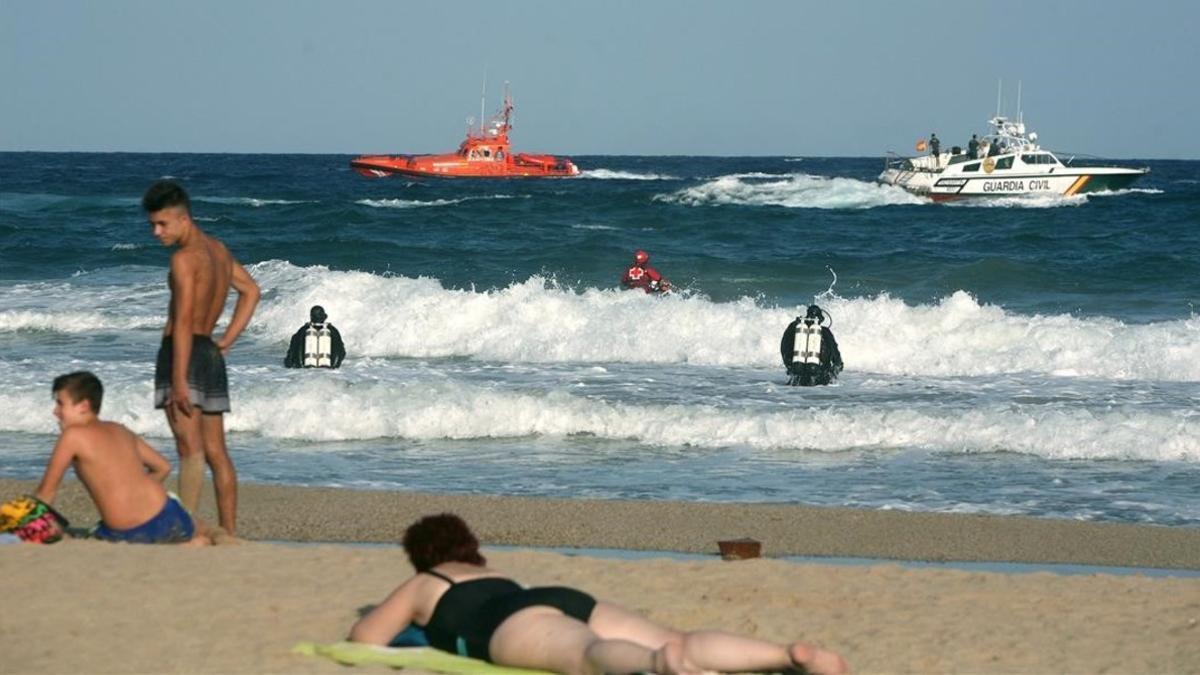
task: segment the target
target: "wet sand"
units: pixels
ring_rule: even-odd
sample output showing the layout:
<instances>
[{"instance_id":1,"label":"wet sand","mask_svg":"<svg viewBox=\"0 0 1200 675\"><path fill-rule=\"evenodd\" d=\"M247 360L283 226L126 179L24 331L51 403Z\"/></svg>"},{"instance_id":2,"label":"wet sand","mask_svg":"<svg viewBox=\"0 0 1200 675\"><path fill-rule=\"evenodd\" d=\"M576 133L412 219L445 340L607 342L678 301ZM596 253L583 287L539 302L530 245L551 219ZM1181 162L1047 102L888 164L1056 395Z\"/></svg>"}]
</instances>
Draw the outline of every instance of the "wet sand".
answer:
<instances>
[{"instance_id":1,"label":"wet sand","mask_svg":"<svg viewBox=\"0 0 1200 675\"><path fill-rule=\"evenodd\" d=\"M567 583L645 612L652 618L686 628L723 628L779 641L806 639L843 652L856 672L1200 672L1200 579L1110 575L1004 574L943 569L909 569L885 562L870 566L801 565L775 560L602 560L545 551L488 551L492 564L530 585ZM0 545L0 635L5 636L0 672L349 672L334 663L287 653L298 640L329 642L341 639L361 608L380 600L411 571L399 548L249 542L242 545L198 548L117 545L71 540L54 546ZM265 539L394 542L412 517L434 511L455 510L475 526L486 544L604 547L715 553L717 539L748 536L763 540L767 555L791 554L1134 565L1199 569L1200 531L1192 529L770 506L558 501L246 486L241 507L244 537ZM78 526L95 517L77 484L70 484L57 504ZM28 490L30 484L0 481L0 496Z\"/></svg>"},{"instance_id":2,"label":"wet sand","mask_svg":"<svg viewBox=\"0 0 1200 675\"><path fill-rule=\"evenodd\" d=\"M763 541L763 555L770 557L793 555L935 561L987 561L1200 569L1200 529L1003 516L903 512L783 505L568 500L252 485L240 487L239 534L248 539L308 542L398 542L407 524L424 514L453 510L465 518L485 542L496 545L607 548L716 554L718 540L748 537ZM80 527L94 522L97 516L79 483L66 483L56 503ZM35 483L0 480L0 495L14 495L33 490ZM209 490L201 504L200 517L216 522Z\"/></svg>"}]
</instances>

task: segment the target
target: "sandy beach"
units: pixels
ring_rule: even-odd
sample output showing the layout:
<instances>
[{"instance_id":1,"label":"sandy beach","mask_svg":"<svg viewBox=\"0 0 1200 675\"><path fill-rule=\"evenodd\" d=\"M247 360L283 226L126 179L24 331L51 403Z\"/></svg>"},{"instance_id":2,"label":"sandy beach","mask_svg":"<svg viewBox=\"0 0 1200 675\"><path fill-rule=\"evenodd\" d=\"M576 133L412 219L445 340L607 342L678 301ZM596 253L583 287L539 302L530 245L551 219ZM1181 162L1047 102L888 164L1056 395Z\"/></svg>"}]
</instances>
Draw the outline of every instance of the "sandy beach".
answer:
<instances>
[{"instance_id":1,"label":"sandy beach","mask_svg":"<svg viewBox=\"0 0 1200 675\"><path fill-rule=\"evenodd\" d=\"M251 486L242 491L243 536L264 541L201 549L129 546L86 541L0 547L0 593L6 600L0 623L5 645L0 672L347 672L332 662L289 654L296 641L339 641L362 608L381 599L411 571L399 547L280 543L284 541L392 542L415 515L442 510L458 511L489 545L605 547L715 553L717 539L745 536L761 539L768 556L800 554L950 560L1046 561L1200 569L1200 530L1001 518L773 506L563 501ZM568 583L684 628L723 628L777 640L806 639L843 652L856 672L1200 672L1200 579L1122 575L1003 574L945 569L912 569L885 562L867 566L800 564L777 560L613 560L535 551L491 550L491 563L527 584ZM57 503L76 526L95 518L84 493L72 482ZM0 481L0 495L29 490L26 482Z\"/></svg>"}]
</instances>

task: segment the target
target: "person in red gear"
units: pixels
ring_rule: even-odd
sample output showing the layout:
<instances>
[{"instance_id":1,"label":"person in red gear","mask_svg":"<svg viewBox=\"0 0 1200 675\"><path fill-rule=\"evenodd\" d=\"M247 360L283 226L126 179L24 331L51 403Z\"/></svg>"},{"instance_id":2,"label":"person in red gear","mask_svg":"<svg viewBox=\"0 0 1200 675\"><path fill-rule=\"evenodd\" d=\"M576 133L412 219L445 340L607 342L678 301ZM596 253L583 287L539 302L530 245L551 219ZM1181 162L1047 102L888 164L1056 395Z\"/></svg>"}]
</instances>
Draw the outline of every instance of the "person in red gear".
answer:
<instances>
[{"instance_id":1,"label":"person in red gear","mask_svg":"<svg viewBox=\"0 0 1200 675\"><path fill-rule=\"evenodd\" d=\"M649 254L643 250L635 251L633 265L624 272L621 281L622 287L626 289L642 288L646 293L665 293L670 291L670 283L656 270L648 265Z\"/></svg>"}]
</instances>

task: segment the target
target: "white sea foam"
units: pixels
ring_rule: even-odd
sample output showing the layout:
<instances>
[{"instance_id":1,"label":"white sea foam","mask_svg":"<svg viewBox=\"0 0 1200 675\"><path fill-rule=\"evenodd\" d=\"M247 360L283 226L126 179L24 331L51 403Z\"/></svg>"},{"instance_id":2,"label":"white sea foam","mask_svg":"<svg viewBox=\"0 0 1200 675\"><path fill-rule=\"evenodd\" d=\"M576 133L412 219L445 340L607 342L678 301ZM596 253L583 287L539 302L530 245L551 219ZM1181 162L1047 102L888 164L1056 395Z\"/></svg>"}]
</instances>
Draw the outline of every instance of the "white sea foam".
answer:
<instances>
[{"instance_id":1,"label":"white sea foam","mask_svg":"<svg viewBox=\"0 0 1200 675\"><path fill-rule=\"evenodd\" d=\"M1126 188L1115 190L1104 190L1095 192L1087 193L1088 196L1118 196L1130 194L1163 194L1164 190L1152 188Z\"/></svg>"},{"instance_id":2,"label":"white sea foam","mask_svg":"<svg viewBox=\"0 0 1200 675\"><path fill-rule=\"evenodd\" d=\"M1024 195L967 198L943 203L947 206L962 208L1051 208L1080 206L1087 203L1088 195L1032 194Z\"/></svg>"},{"instance_id":3,"label":"white sea foam","mask_svg":"<svg viewBox=\"0 0 1200 675\"><path fill-rule=\"evenodd\" d=\"M779 339L784 327L802 308L767 307L749 298L719 303L700 296L656 297L610 289L565 289L540 276L499 289L482 291L446 289L437 279L381 276L271 261L254 266L254 274L270 293L258 310L252 329L284 340L297 327L297 309L322 303L345 334L353 334L356 351L364 355L394 357L465 357L506 362L585 362L684 363L724 366L777 367ZM895 375L967 376L1022 372L1095 378L1200 381L1200 317L1131 326L1114 319L1014 314L960 291L934 304L912 305L888 296L821 301L835 318L834 330L847 365L854 371Z\"/></svg>"},{"instance_id":4,"label":"white sea foam","mask_svg":"<svg viewBox=\"0 0 1200 675\"><path fill-rule=\"evenodd\" d=\"M644 180L648 181L659 180L678 180L678 177L664 174L631 172L632 171L614 170L600 168L585 170L580 173L579 177L584 178L610 180Z\"/></svg>"},{"instance_id":5,"label":"white sea foam","mask_svg":"<svg viewBox=\"0 0 1200 675\"><path fill-rule=\"evenodd\" d=\"M231 205L244 205L257 208L265 206L276 205L285 205L309 203L315 203L311 200L262 199L251 197L210 197L200 196L191 198L195 201Z\"/></svg>"},{"instance_id":6,"label":"white sea foam","mask_svg":"<svg viewBox=\"0 0 1200 675\"><path fill-rule=\"evenodd\" d=\"M999 197L991 197L971 198L944 203L948 206L983 208L1050 208L1079 206L1088 203L1089 199L1134 194L1162 194L1163 190L1139 188L1131 188L1112 191L1108 190L1067 196L1059 194L1031 194Z\"/></svg>"},{"instance_id":7,"label":"white sea foam","mask_svg":"<svg viewBox=\"0 0 1200 675\"><path fill-rule=\"evenodd\" d=\"M118 331L162 326L164 320L162 313L167 301L167 291L160 272L154 274L157 283L133 284L93 283L88 272L77 272L70 282L37 282L0 287L0 325L0 335L11 332L31 330L73 334L101 331Z\"/></svg>"},{"instance_id":8,"label":"white sea foam","mask_svg":"<svg viewBox=\"0 0 1200 675\"><path fill-rule=\"evenodd\" d=\"M484 290L447 289L437 279L379 275L268 261L250 268L265 292L248 333L257 340L284 343L303 321L305 308L321 303L345 335L352 336L356 356L415 358L459 357L511 363L646 363L778 369L778 345L783 328L803 308L769 306L750 298L718 303L699 295L650 296L611 289L570 289L538 275L503 288ZM1143 324L1127 324L1111 318L1019 314L980 302L961 290L935 303L915 305L884 295L866 298L820 300L835 320L833 328L849 371L861 374L950 377L1034 373L1050 376L1123 380L1200 381L1200 316ZM68 281L19 284L0 289L0 334L31 329L69 334L160 328L168 295L159 270L132 270L121 273L138 280L107 284L86 273Z\"/></svg>"},{"instance_id":9,"label":"white sea foam","mask_svg":"<svg viewBox=\"0 0 1200 675\"><path fill-rule=\"evenodd\" d=\"M376 208L394 208L403 209L448 206L469 201L496 199L513 199L514 195L495 194L493 195L465 197L453 199L417 200L391 199L359 199L355 203Z\"/></svg>"},{"instance_id":10,"label":"white sea foam","mask_svg":"<svg viewBox=\"0 0 1200 675\"><path fill-rule=\"evenodd\" d=\"M356 381L332 377L301 377L260 369L231 373L239 388L236 409L227 416L226 429L271 438L326 442L386 438L417 440L467 440L584 435L653 446L707 448L743 447L762 452L793 454L800 451L839 452L854 449L888 450L922 448L962 453L1016 452L1052 459L1092 459L1200 462L1200 416L1131 406L1101 410L1033 405L995 404L963 410L950 407L899 408L863 405L771 407L718 407L702 404L647 406L577 396L561 391L514 391L433 376ZM149 408L151 385L145 374L138 381L117 381L105 403L105 416L149 436L170 437L163 415ZM9 413L0 418L0 432L54 433L44 385L12 388L0 394L0 406Z\"/></svg>"},{"instance_id":11,"label":"white sea foam","mask_svg":"<svg viewBox=\"0 0 1200 675\"><path fill-rule=\"evenodd\" d=\"M607 225L585 224L578 224L578 223L571 226L572 229L592 230L599 230L614 231L620 229L616 227Z\"/></svg>"},{"instance_id":12,"label":"white sea foam","mask_svg":"<svg viewBox=\"0 0 1200 675\"><path fill-rule=\"evenodd\" d=\"M124 250L136 250L145 247L141 244L129 243L119 243L113 245L111 249L115 251Z\"/></svg>"},{"instance_id":13,"label":"white sea foam","mask_svg":"<svg viewBox=\"0 0 1200 675\"><path fill-rule=\"evenodd\" d=\"M155 318L150 316L134 317L125 317L97 312L76 311L56 312L18 311L6 310L0 312L0 335L11 332L31 330L75 334L109 330L122 330L160 326L165 322L162 317Z\"/></svg>"},{"instance_id":14,"label":"white sea foam","mask_svg":"<svg viewBox=\"0 0 1200 675\"><path fill-rule=\"evenodd\" d=\"M778 206L793 208L860 209L891 205L912 204L927 204L928 200L917 197L897 187L838 177L833 178L803 174L770 174L750 173L721 176L699 185L682 189L673 193L656 195L653 200L690 206L733 205Z\"/></svg>"}]
</instances>

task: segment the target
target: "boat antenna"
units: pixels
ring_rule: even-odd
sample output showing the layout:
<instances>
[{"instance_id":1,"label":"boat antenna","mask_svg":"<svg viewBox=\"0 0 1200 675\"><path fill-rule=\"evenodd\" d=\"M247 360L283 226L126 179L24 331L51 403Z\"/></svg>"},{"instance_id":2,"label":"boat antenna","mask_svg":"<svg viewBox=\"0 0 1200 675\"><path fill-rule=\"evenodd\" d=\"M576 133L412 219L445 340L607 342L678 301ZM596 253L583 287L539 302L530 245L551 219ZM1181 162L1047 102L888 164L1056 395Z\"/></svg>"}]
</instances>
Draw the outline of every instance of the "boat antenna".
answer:
<instances>
[{"instance_id":1,"label":"boat antenna","mask_svg":"<svg viewBox=\"0 0 1200 675\"><path fill-rule=\"evenodd\" d=\"M484 132L485 106L487 79L487 72L488 68L486 64L485 65L484 75L481 96L480 132L481 136Z\"/></svg>"},{"instance_id":2,"label":"boat antenna","mask_svg":"<svg viewBox=\"0 0 1200 675\"><path fill-rule=\"evenodd\" d=\"M1021 99L1022 81L1018 79L1018 81L1017 113L1018 123L1023 122L1023 112L1021 106Z\"/></svg>"},{"instance_id":3,"label":"boat antenna","mask_svg":"<svg viewBox=\"0 0 1200 675\"><path fill-rule=\"evenodd\" d=\"M995 117L999 117L1001 112L1002 88L1002 79L999 79L998 82L997 105Z\"/></svg>"},{"instance_id":4,"label":"boat antenna","mask_svg":"<svg viewBox=\"0 0 1200 675\"><path fill-rule=\"evenodd\" d=\"M512 119L513 117L509 82L505 80L504 89L504 98L505 120L505 125L511 128L513 124Z\"/></svg>"}]
</instances>

